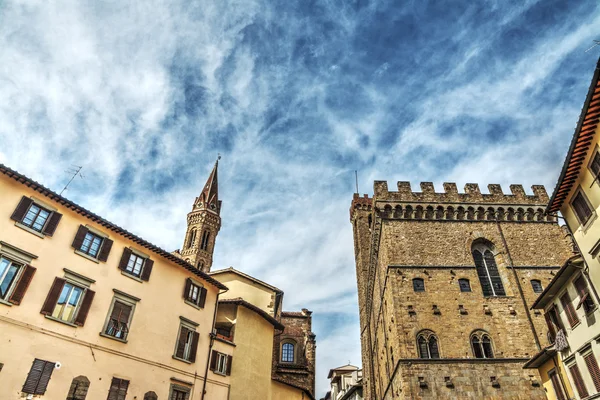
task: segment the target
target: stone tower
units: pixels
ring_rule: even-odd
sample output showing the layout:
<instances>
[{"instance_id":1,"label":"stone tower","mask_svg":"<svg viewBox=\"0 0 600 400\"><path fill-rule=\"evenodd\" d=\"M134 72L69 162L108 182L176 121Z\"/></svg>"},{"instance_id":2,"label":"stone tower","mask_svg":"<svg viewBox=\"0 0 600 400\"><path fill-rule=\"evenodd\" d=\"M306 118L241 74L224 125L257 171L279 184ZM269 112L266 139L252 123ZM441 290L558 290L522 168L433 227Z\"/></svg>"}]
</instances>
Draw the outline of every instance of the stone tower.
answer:
<instances>
[{"instance_id":1,"label":"stone tower","mask_svg":"<svg viewBox=\"0 0 600 400\"><path fill-rule=\"evenodd\" d=\"M398 182L398 191L389 191L386 182L375 181L373 197L354 195L350 211L350 218L353 228L359 304L365 399L546 399L537 371L522 369L524 363L549 344L544 316L538 311L530 309L541 289L547 285L564 262L573 255L567 236L554 217L543 215L549 199L543 186L533 186L533 195L527 195L521 185L510 185L511 194L504 194L500 185L488 185L489 194L482 194L477 184L466 184L465 193L459 193L454 183L445 183L443 192L435 192L432 182L421 183L421 192L413 191L408 182Z\"/></svg>"},{"instance_id":2,"label":"stone tower","mask_svg":"<svg viewBox=\"0 0 600 400\"><path fill-rule=\"evenodd\" d=\"M187 229L182 249L180 252L182 258L204 272L209 272L212 265L215 240L221 226L221 220L220 216L221 202L218 198L218 159L199 197L196 198L191 212L187 216Z\"/></svg>"}]
</instances>

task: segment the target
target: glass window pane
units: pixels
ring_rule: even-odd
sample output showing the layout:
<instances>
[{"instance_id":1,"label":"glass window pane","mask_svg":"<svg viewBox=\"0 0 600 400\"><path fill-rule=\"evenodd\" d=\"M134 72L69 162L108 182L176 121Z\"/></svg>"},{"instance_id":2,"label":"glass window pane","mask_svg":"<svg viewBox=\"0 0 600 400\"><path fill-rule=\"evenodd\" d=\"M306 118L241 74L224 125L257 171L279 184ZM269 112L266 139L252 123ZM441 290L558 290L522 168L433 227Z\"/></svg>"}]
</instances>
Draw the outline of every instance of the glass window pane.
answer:
<instances>
[{"instance_id":1,"label":"glass window pane","mask_svg":"<svg viewBox=\"0 0 600 400\"><path fill-rule=\"evenodd\" d=\"M484 358L483 352L482 350L480 341L478 337L473 337L472 340L472 345L475 357L478 358Z\"/></svg>"},{"instance_id":2,"label":"glass window pane","mask_svg":"<svg viewBox=\"0 0 600 400\"><path fill-rule=\"evenodd\" d=\"M20 266L9 262L6 264L3 263L2 271L4 272L0 276L0 298L5 299L12 284L16 276Z\"/></svg>"},{"instance_id":3,"label":"glass window pane","mask_svg":"<svg viewBox=\"0 0 600 400\"><path fill-rule=\"evenodd\" d=\"M35 204L32 204L23 220L23 224L30 226L32 225L36 217L36 216L40 210Z\"/></svg>"},{"instance_id":4,"label":"glass window pane","mask_svg":"<svg viewBox=\"0 0 600 400\"><path fill-rule=\"evenodd\" d=\"M483 350L483 351L485 358L493 358L493 352L490 338L487 336L483 336L482 340Z\"/></svg>"},{"instance_id":5,"label":"glass window pane","mask_svg":"<svg viewBox=\"0 0 600 400\"><path fill-rule=\"evenodd\" d=\"M49 212L45 210L41 209L38 215L33 224L32 228L36 230L41 231L43 228L49 215Z\"/></svg>"},{"instance_id":6,"label":"glass window pane","mask_svg":"<svg viewBox=\"0 0 600 400\"><path fill-rule=\"evenodd\" d=\"M422 336L419 336L418 341L419 353L419 357L424 359L428 359L429 358L428 347L426 339Z\"/></svg>"}]
</instances>

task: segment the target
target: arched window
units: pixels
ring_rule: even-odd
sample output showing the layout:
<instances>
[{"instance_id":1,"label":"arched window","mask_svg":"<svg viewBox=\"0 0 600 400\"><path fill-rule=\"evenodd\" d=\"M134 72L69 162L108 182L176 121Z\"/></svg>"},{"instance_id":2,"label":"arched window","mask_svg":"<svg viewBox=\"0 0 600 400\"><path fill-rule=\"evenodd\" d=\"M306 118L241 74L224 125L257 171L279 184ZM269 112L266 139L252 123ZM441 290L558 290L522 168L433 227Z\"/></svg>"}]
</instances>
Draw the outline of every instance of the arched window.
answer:
<instances>
[{"instance_id":1,"label":"arched window","mask_svg":"<svg viewBox=\"0 0 600 400\"><path fill-rule=\"evenodd\" d=\"M489 246L483 243L478 243L473 245L472 253L483 293L484 296L504 296L505 292L502 281L496 263L495 258Z\"/></svg>"},{"instance_id":2,"label":"arched window","mask_svg":"<svg viewBox=\"0 0 600 400\"><path fill-rule=\"evenodd\" d=\"M194 227L190 232L188 237L187 248L188 248L192 247L195 242L196 236L196 230Z\"/></svg>"},{"instance_id":3,"label":"arched window","mask_svg":"<svg viewBox=\"0 0 600 400\"><path fill-rule=\"evenodd\" d=\"M201 245L201 250L207 250L210 236L210 232L207 230L206 229L203 233Z\"/></svg>"},{"instance_id":4,"label":"arched window","mask_svg":"<svg viewBox=\"0 0 600 400\"><path fill-rule=\"evenodd\" d=\"M438 339L432 331L427 330L425 331L421 331L417 336L417 341L419 354L419 358L426 359L436 359L440 358L438 343Z\"/></svg>"},{"instance_id":5,"label":"arched window","mask_svg":"<svg viewBox=\"0 0 600 400\"><path fill-rule=\"evenodd\" d=\"M471 292L470 280L463 278L458 280L459 286L461 292Z\"/></svg>"},{"instance_id":6,"label":"arched window","mask_svg":"<svg viewBox=\"0 0 600 400\"><path fill-rule=\"evenodd\" d=\"M423 292L425 291L425 287L424 280L421 278L414 278L413 281L413 288L415 292Z\"/></svg>"},{"instance_id":7,"label":"arched window","mask_svg":"<svg viewBox=\"0 0 600 400\"><path fill-rule=\"evenodd\" d=\"M145 393L143 400L156 400L158 399L157 395L154 391L150 391Z\"/></svg>"},{"instance_id":8,"label":"arched window","mask_svg":"<svg viewBox=\"0 0 600 400\"><path fill-rule=\"evenodd\" d=\"M295 345L292 341L287 341L282 344L281 351L281 362L288 363L294 363L295 361Z\"/></svg>"},{"instance_id":9,"label":"arched window","mask_svg":"<svg viewBox=\"0 0 600 400\"><path fill-rule=\"evenodd\" d=\"M78 376L72 380L71 386L67 395L67 400L85 400L87 396L88 391L90 384L90 382L88 378L84 376Z\"/></svg>"},{"instance_id":10,"label":"arched window","mask_svg":"<svg viewBox=\"0 0 600 400\"><path fill-rule=\"evenodd\" d=\"M471 344L475 358L494 358L493 348L490 336L484 331L475 331L471 336Z\"/></svg>"},{"instance_id":11,"label":"arched window","mask_svg":"<svg viewBox=\"0 0 600 400\"><path fill-rule=\"evenodd\" d=\"M540 280L539 280L533 279L535 280L531 280L531 282L532 288L535 293L539 293L543 292L543 288Z\"/></svg>"}]
</instances>

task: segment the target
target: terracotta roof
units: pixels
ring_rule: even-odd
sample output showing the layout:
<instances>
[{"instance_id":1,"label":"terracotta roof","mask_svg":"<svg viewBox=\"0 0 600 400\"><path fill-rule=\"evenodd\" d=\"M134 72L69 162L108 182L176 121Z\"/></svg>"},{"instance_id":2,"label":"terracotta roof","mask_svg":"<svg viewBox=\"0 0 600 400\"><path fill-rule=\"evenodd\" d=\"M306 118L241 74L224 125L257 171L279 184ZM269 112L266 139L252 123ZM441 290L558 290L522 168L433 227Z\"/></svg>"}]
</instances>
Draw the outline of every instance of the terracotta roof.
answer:
<instances>
[{"instance_id":1,"label":"terracotta roof","mask_svg":"<svg viewBox=\"0 0 600 400\"><path fill-rule=\"evenodd\" d=\"M223 269L210 272L209 271L209 275L218 275L224 273L233 273L245 278L249 280L265 287L269 289L279 293L283 293L283 291L263 281L242 272L233 268L233 267Z\"/></svg>"},{"instance_id":2,"label":"terracotta roof","mask_svg":"<svg viewBox=\"0 0 600 400\"><path fill-rule=\"evenodd\" d=\"M47 188L35 181L9 168L0 163L0 173L1 173L30 188L67 208L72 210L79 214L104 227L119 234L124 237L147 249L180 266L220 289L227 290L227 286L203 272L199 270L192 265L161 248L139 237L97 215Z\"/></svg>"},{"instance_id":3,"label":"terracotta roof","mask_svg":"<svg viewBox=\"0 0 600 400\"><path fill-rule=\"evenodd\" d=\"M308 389L288 381L278 377L272 377L272 380L279 382L303 391L306 393L310 400L315 400L315 399L312 393Z\"/></svg>"},{"instance_id":4,"label":"terracotta roof","mask_svg":"<svg viewBox=\"0 0 600 400\"><path fill-rule=\"evenodd\" d=\"M260 308L252 304L241 298L234 298L232 299L220 299L218 304L233 304L240 305L258 314L263 318L273 325L276 329L280 330L284 330L285 326L278 321L276 319Z\"/></svg>"},{"instance_id":5,"label":"terracotta roof","mask_svg":"<svg viewBox=\"0 0 600 400\"><path fill-rule=\"evenodd\" d=\"M559 178L553 194L546 210L547 213L559 211L564 201L568 196L574 184L578 179L584 161L586 157L600 120L600 58L597 63L584 105L576 128Z\"/></svg>"}]
</instances>

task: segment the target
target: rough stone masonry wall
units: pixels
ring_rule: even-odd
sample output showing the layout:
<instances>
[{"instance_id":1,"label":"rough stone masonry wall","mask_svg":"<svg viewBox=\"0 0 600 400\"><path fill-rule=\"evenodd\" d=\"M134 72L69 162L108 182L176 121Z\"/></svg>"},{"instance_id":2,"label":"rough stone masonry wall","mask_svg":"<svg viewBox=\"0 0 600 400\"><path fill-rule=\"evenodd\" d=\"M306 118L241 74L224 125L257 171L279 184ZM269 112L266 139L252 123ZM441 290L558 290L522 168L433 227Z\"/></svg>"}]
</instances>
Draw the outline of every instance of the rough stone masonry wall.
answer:
<instances>
[{"instance_id":1,"label":"rough stone masonry wall","mask_svg":"<svg viewBox=\"0 0 600 400\"><path fill-rule=\"evenodd\" d=\"M285 326L285 330L280 335L276 335L274 339L273 364L273 377L278 380L290 383L293 385L307 389L314 397L315 391L315 367L316 345L315 335L312 331L312 312L304 308L301 312L282 312L280 322ZM281 356L281 343L286 339L292 339L296 345L296 361L292 364L280 362Z\"/></svg>"},{"instance_id":2,"label":"rough stone masonry wall","mask_svg":"<svg viewBox=\"0 0 600 400\"><path fill-rule=\"evenodd\" d=\"M359 277L359 304L371 312L361 314L361 328L368 319L371 324L371 350L365 353L363 337L363 366L373 364L375 393L365 398L427 398L434 393L438 396L480 398L496 393L496 398L520 398L503 395L511 390L521 391L531 398L538 396L540 389L532 384L528 373L521 371L521 363L485 363L487 375L477 375L478 383L464 381L464 386L454 385L456 390L451 393L445 385L439 386L446 378L461 377L466 364L458 362L444 364L443 372L435 373L436 365L421 361L417 364L401 361L417 358L416 335L422 328L434 331L439 338L441 358L473 358L469 337L474 330L483 329L491 335L496 358L525 359L539 351L527 316L528 308L537 296L531 286L530 279L539 279L545 287L558 268L573 253L564 232L552 219L539 215L549 198L542 186L533 186L534 196L527 196L519 185L511 185L511 195L504 195L498 185L489 185L490 194L481 194L476 184L467 185L466 193L457 193L455 184L445 184L445 193L436 193L430 183L421 184L423 192L414 194L406 183L399 183L399 192L388 192L386 182L375 182L371 228L355 229L355 246L373 253L371 246L378 246L376 259L370 258L368 268L364 268L365 261L357 256L357 274L362 271ZM507 297L484 298L471 255L471 243L482 238L491 242L506 291ZM351 210L351 220L366 219L370 213L366 199L355 195ZM546 328L543 316L531 312L531 318L541 345L546 346ZM414 277L425 279L425 293L415 293L411 283ZM424 392L414 366L419 365L419 371L429 371L425 378L431 382ZM466 293L459 292L458 278L468 278L473 291ZM509 390L497 391L490 381L493 375ZM499 220L508 248L507 252L495 220ZM381 238L375 242L373 231L381 224ZM366 294L371 290L372 298L361 296L361 278ZM517 284L519 279L527 305L523 304ZM509 268L509 252L516 269ZM419 206L424 211L421 215L414 213ZM437 212L424 215L428 208ZM481 361L470 368L481 368ZM468 209L474 211L469 218Z\"/></svg>"}]
</instances>

